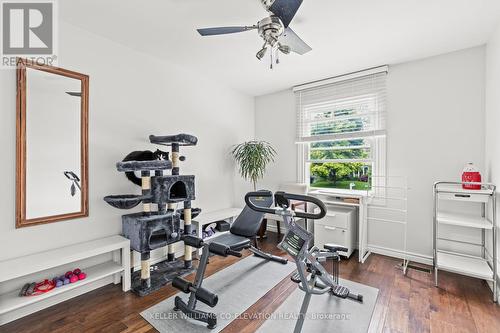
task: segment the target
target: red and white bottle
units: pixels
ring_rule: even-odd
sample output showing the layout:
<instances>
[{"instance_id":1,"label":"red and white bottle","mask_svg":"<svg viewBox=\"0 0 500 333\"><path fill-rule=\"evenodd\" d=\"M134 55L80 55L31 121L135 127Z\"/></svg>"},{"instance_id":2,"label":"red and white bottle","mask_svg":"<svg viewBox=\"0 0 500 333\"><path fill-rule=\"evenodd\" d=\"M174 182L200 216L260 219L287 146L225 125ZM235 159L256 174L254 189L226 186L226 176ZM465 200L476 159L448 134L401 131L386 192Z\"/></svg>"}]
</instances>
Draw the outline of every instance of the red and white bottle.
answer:
<instances>
[{"instance_id":1,"label":"red and white bottle","mask_svg":"<svg viewBox=\"0 0 500 333\"><path fill-rule=\"evenodd\" d=\"M469 162L464 168L463 170L462 177L462 182L481 182L481 175L479 171L473 164L474 163ZM463 189L477 190L481 189L481 185L477 184L462 184Z\"/></svg>"}]
</instances>

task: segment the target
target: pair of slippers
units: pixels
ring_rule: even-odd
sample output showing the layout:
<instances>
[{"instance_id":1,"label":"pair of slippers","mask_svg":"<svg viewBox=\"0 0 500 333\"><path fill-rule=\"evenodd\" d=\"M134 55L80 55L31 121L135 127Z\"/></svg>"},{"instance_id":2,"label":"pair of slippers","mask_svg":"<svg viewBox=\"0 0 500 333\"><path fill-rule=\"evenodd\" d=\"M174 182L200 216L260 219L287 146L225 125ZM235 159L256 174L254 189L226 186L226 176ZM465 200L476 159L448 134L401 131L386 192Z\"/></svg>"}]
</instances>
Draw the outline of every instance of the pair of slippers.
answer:
<instances>
[{"instance_id":1,"label":"pair of slippers","mask_svg":"<svg viewBox=\"0 0 500 333\"><path fill-rule=\"evenodd\" d=\"M42 282L36 283L26 283L21 290L19 294L19 296L33 296L42 294L51 290L55 288L55 283L46 279Z\"/></svg>"}]
</instances>

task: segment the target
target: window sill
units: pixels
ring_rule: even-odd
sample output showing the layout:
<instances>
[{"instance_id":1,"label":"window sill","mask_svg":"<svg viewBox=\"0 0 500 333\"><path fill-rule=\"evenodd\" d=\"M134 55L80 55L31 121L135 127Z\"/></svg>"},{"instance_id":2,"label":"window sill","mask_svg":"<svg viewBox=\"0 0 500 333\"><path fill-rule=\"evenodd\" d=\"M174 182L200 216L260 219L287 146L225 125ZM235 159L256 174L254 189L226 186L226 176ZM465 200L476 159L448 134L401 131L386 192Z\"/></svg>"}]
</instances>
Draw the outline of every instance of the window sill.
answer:
<instances>
[{"instance_id":1,"label":"window sill","mask_svg":"<svg viewBox=\"0 0 500 333\"><path fill-rule=\"evenodd\" d=\"M347 196L366 197L370 191L366 190L350 190L344 189L330 188L310 187L309 189L309 193L312 194L323 194L328 195Z\"/></svg>"}]
</instances>

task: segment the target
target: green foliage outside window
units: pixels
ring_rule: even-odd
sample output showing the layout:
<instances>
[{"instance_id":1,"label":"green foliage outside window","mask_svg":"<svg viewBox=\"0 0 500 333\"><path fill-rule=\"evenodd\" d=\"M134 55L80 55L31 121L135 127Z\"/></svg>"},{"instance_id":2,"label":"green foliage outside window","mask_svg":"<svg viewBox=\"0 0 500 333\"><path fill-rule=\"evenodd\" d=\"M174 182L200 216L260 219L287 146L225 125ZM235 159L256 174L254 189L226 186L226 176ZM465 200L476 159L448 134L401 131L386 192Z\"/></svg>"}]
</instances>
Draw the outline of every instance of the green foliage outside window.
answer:
<instances>
[{"instance_id":1,"label":"green foliage outside window","mask_svg":"<svg viewBox=\"0 0 500 333\"><path fill-rule=\"evenodd\" d=\"M310 164L310 186L315 187L338 188L348 189L365 190L370 189L369 180L372 170L371 163L355 162L315 162ZM352 139L350 140L345 140L321 142L315 142L310 144L310 149L309 158L316 161L327 160L358 160L369 159L371 146L363 139ZM314 124L311 129L311 135L319 135L329 133L353 132L362 130L369 119L363 119L358 117L348 118L349 114L353 114L353 110L339 110L334 112L326 112L318 114L316 118L324 120L332 119L332 122L323 122L318 124ZM340 117L340 120L333 121L336 117Z\"/></svg>"}]
</instances>

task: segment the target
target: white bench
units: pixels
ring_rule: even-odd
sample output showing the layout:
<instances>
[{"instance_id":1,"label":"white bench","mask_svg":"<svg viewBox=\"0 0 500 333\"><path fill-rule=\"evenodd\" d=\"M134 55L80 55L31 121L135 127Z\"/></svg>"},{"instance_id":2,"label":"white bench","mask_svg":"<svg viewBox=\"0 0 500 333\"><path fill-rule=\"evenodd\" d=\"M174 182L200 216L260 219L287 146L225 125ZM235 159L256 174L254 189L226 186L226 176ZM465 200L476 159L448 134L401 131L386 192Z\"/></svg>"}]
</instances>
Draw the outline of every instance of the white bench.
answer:
<instances>
[{"instance_id":1,"label":"white bench","mask_svg":"<svg viewBox=\"0 0 500 333\"><path fill-rule=\"evenodd\" d=\"M130 277L130 241L122 236L114 236L77 244L0 262L0 289L5 284L15 284L15 279L19 279L35 273L56 268L63 265L72 263L108 253L112 253L112 260L88 267L80 267L87 275L86 279L54 289L46 293L37 296L23 297L18 296L19 289L8 291L0 296L0 325L1 325L84 293L102 286L111 282L118 284L123 276L122 287L123 291L129 291L131 282ZM35 280L38 282L51 276L40 276ZM65 272L58 272L59 276Z\"/></svg>"},{"instance_id":2,"label":"white bench","mask_svg":"<svg viewBox=\"0 0 500 333\"><path fill-rule=\"evenodd\" d=\"M193 219L192 223L197 233L198 237L202 238L202 232L204 226L218 221L224 220L230 223L234 222L235 218L242 212L242 208L230 207L232 208L228 208L204 213L203 210L200 215ZM221 233L220 231L215 234L204 239L207 240L216 236L220 235ZM202 250L200 248L199 253L201 254ZM230 231L228 231L222 233L226 233Z\"/></svg>"}]
</instances>

